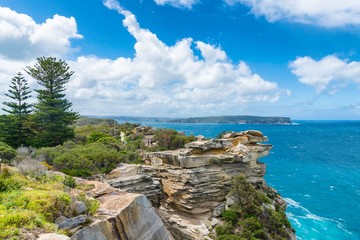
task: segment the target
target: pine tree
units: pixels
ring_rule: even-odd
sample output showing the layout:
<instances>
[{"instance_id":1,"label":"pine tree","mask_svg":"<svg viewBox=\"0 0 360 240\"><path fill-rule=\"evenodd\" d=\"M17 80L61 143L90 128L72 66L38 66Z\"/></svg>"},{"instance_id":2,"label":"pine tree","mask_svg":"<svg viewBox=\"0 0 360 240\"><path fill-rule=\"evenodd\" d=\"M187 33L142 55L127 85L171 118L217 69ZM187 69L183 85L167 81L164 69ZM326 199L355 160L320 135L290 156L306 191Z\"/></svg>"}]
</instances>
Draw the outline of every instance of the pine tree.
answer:
<instances>
[{"instance_id":1,"label":"pine tree","mask_svg":"<svg viewBox=\"0 0 360 240\"><path fill-rule=\"evenodd\" d=\"M10 98L14 100L14 102L4 102L3 104L8 107L10 109L2 108L4 111L14 115L20 116L28 114L32 112L31 106L32 105L24 101L31 97L29 88L27 80L24 78L21 72L18 72L14 78L13 76L11 83L10 88L6 94L5 95Z\"/></svg>"},{"instance_id":2,"label":"pine tree","mask_svg":"<svg viewBox=\"0 0 360 240\"><path fill-rule=\"evenodd\" d=\"M26 67L26 72L37 81L42 88L35 90L37 93L38 103L34 104L35 112L35 119L37 127L37 135L33 144L33 145L38 147L45 146L55 146L61 144L65 141L74 137L74 131L71 126L79 115L71 110L72 103L65 98L65 85L74 73L65 61L50 57L41 57L37 59L37 63L32 67Z\"/></svg>"},{"instance_id":3,"label":"pine tree","mask_svg":"<svg viewBox=\"0 0 360 240\"><path fill-rule=\"evenodd\" d=\"M14 147L18 147L22 145L27 145L28 141L31 137L31 130L29 126L29 115L32 111L32 105L25 101L31 97L27 80L23 76L21 72L18 72L12 79L8 91L5 95L13 100L12 102L6 102L2 103L8 108L3 108L1 109L10 114L1 118L0 131L3 139L10 145Z\"/></svg>"}]
</instances>

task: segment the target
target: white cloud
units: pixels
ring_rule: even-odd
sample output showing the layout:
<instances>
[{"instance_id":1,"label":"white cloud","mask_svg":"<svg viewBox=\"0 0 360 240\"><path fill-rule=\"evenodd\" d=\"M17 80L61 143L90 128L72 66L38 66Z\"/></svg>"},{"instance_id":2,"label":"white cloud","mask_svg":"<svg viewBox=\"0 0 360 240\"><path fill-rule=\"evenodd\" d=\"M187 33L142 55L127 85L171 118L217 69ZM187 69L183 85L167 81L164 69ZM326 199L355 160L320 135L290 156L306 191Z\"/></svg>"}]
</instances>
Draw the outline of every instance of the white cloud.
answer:
<instances>
[{"instance_id":1,"label":"white cloud","mask_svg":"<svg viewBox=\"0 0 360 240\"><path fill-rule=\"evenodd\" d=\"M257 74L252 72L249 66L243 61L237 64L232 63L224 50L219 47L189 38L182 39L172 45L168 45L163 42L153 33L147 29L141 28L134 15L121 7L117 1L108 0L103 3L110 9L114 9L124 16L123 24L136 41L134 46L135 56L131 58L120 57L116 59L105 59L94 56L79 56L74 60L66 60L75 72L67 87L67 96L73 103L74 110L78 111L82 114L117 115L179 116L225 114L239 114L242 108L250 104L259 102L266 103L277 101L281 95L287 95L290 91L280 89L275 82L267 81ZM1 56L4 51L0 49L0 60L12 70L6 73L8 77L7 86L12 76L23 67L34 64L25 60L9 60ZM53 30L54 35L63 33L64 29L59 27ZM22 15L32 22L30 17ZM26 37L35 34L25 34ZM8 64L13 63L12 67ZM0 65L0 73L2 69Z\"/></svg>"},{"instance_id":2,"label":"white cloud","mask_svg":"<svg viewBox=\"0 0 360 240\"><path fill-rule=\"evenodd\" d=\"M104 5L117 11L124 16L123 25L136 40L134 47L136 55L132 58L126 58L120 57L114 60L97 58L96 56L82 56L70 63L75 73L68 90L75 101L94 102L99 105L101 101L111 106L113 113L120 111L124 115L128 109L130 115L137 111L142 115L180 115L197 114L205 115L209 112L234 111L245 104L256 102L273 102L278 100L280 95L288 93L279 89L276 83L267 81L251 71L245 62L234 64L229 60L224 50L218 47L188 38L183 39L170 46L161 41L156 35L147 29L141 28L134 15L121 7L117 1L107 0ZM194 47L201 53L200 58L194 52Z\"/></svg>"},{"instance_id":3,"label":"white cloud","mask_svg":"<svg viewBox=\"0 0 360 240\"><path fill-rule=\"evenodd\" d=\"M191 9L193 5L194 5L200 2L200 0L153 0L159 5L170 5L174 7L180 8L184 8Z\"/></svg>"},{"instance_id":4,"label":"white cloud","mask_svg":"<svg viewBox=\"0 0 360 240\"><path fill-rule=\"evenodd\" d=\"M0 7L0 54L4 57L21 59L38 57L42 55L61 56L65 56L75 50L71 46L70 39L79 38L83 37L77 33L77 27L75 19L72 17L69 18L57 15L57 14L45 21L45 23L39 24L34 21L29 15L18 13L6 7Z\"/></svg>"},{"instance_id":5,"label":"white cloud","mask_svg":"<svg viewBox=\"0 0 360 240\"><path fill-rule=\"evenodd\" d=\"M268 21L272 22L280 20L285 20L328 27L340 27L348 25L357 26L360 24L360 1L346 0L338 1L340 0L224 0L227 4L232 5L239 3L250 7L253 14L257 16L264 16Z\"/></svg>"},{"instance_id":6,"label":"white cloud","mask_svg":"<svg viewBox=\"0 0 360 240\"><path fill-rule=\"evenodd\" d=\"M329 55L317 61L309 57L298 57L295 61L291 62L289 66L293 74L297 76L300 82L314 87L318 93L326 91L330 94L334 94L339 88L347 86L350 83L360 83L360 62L350 62L347 60L342 60L333 55Z\"/></svg>"}]
</instances>

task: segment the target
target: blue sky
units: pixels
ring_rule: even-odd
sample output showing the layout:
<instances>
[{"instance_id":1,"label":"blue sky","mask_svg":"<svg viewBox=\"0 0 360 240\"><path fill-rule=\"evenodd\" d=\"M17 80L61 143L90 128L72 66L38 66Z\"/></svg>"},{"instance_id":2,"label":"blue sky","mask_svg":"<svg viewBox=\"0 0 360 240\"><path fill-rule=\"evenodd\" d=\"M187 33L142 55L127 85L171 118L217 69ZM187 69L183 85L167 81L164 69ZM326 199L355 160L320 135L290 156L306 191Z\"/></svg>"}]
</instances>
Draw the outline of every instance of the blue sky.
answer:
<instances>
[{"instance_id":1,"label":"blue sky","mask_svg":"<svg viewBox=\"0 0 360 240\"><path fill-rule=\"evenodd\" d=\"M266 116L288 116L294 119L360 119L359 85L360 81L360 3L350 0L265 0L90 0L86 1L74 0L51 1L39 0L1 0L0 8L0 102L6 101L5 94L12 77L26 66L34 64L36 56L54 56L66 60L75 72L67 87L67 96L73 103L73 109L85 115L117 115L171 117L180 117L247 114ZM37 88L36 82L26 75L32 87Z\"/></svg>"}]
</instances>

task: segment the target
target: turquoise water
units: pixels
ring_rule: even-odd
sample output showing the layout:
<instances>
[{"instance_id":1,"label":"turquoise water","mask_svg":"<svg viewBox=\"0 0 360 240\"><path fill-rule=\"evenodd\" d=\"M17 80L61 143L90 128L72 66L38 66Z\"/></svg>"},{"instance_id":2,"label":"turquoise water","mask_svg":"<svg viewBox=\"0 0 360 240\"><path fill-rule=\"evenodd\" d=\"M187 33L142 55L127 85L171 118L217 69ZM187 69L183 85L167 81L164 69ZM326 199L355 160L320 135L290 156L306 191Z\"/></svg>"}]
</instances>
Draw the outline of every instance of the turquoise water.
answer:
<instances>
[{"instance_id":1,"label":"turquoise water","mask_svg":"<svg viewBox=\"0 0 360 240\"><path fill-rule=\"evenodd\" d=\"M151 125L155 127L164 127L171 128L191 134L197 135L201 134L207 137L214 137L223 131L239 131L251 129L259 130L269 137L269 143L274 146L270 155L260 160L267 164L267 173L265 177L268 184L278 190L288 204L287 214L296 232L297 238L307 240L314 239L355 240L360 238L360 121L294 121L299 124L289 125L249 125L227 124L176 124L154 123L143 123L143 125Z\"/></svg>"}]
</instances>

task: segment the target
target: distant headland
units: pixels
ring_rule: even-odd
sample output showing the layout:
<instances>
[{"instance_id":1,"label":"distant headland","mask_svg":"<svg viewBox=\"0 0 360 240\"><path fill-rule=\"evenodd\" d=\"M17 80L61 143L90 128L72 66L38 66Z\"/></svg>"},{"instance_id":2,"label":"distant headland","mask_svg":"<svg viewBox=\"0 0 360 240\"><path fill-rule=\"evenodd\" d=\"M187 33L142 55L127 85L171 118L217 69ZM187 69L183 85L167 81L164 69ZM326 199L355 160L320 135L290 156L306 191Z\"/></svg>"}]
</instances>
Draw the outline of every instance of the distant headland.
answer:
<instances>
[{"instance_id":1,"label":"distant headland","mask_svg":"<svg viewBox=\"0 0 360 240\"><path fill-rule=\"evenodd\" d=\"M167 122L176 123L220 123L241 124L290 124L291 122L290 118L288 117L267 117L253 116L243 115L239 115L237 116L224 116L202 117L196 117L180 119L170 120Z\"/></svg>"},{"instance_id":2,"label":"distant headland","mask_svg":"<svg viewBox=\"0 0 360 240\"><path fill-rule=\"evenodd\" d=\"M121 116L106 116L106 118L113 119L120 122L155 122L176 123L202 123L237 124L290 124L291 122L290 117L278 117L272 116L268 117L260 116L238 115L236 116L218 116L202 117L180 118L151 117ZM101 116L91 116L98 118Z\"/></svg>"}]
</instances>

